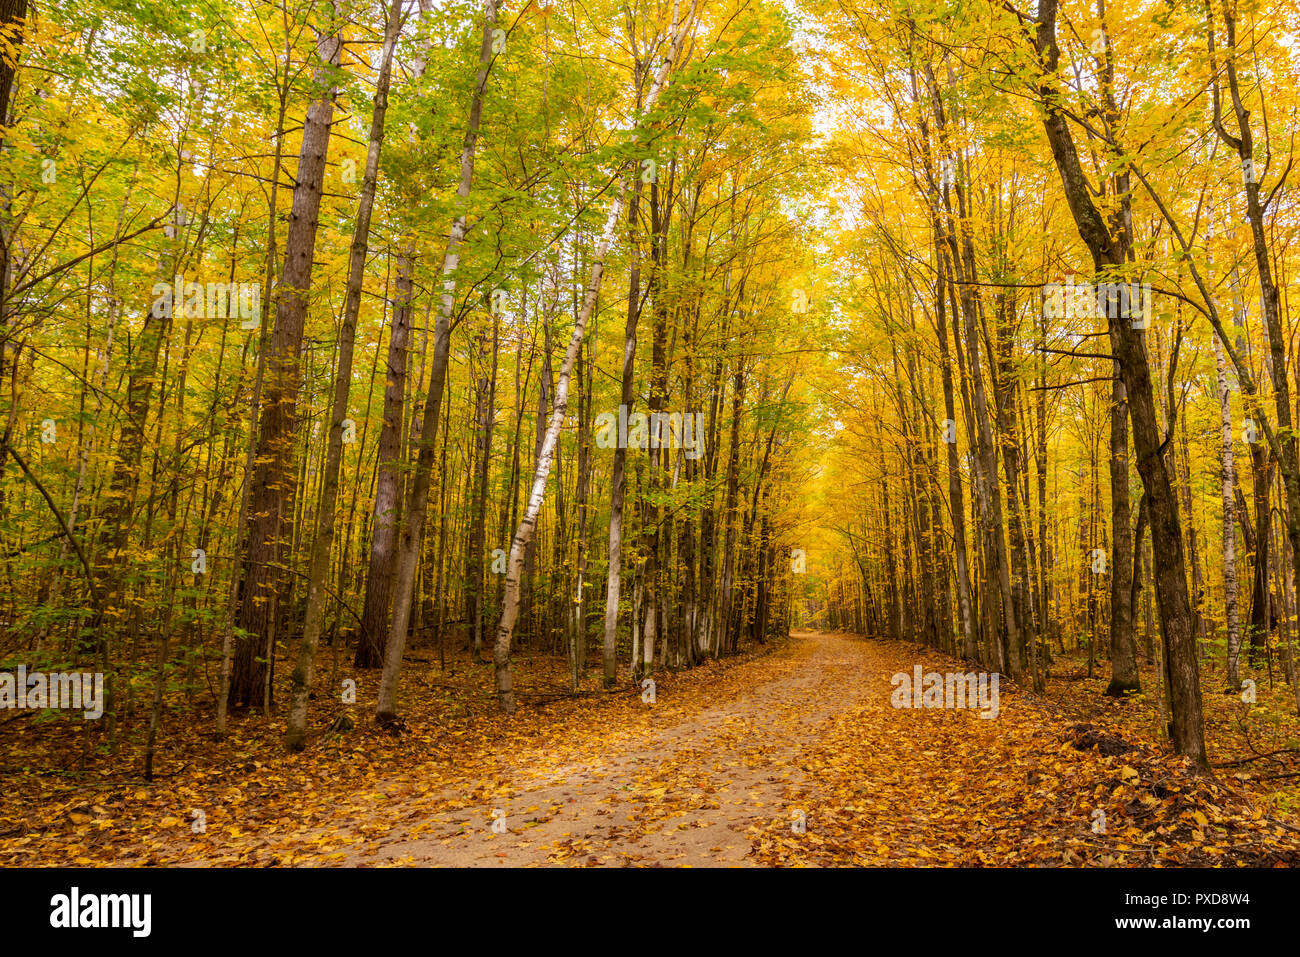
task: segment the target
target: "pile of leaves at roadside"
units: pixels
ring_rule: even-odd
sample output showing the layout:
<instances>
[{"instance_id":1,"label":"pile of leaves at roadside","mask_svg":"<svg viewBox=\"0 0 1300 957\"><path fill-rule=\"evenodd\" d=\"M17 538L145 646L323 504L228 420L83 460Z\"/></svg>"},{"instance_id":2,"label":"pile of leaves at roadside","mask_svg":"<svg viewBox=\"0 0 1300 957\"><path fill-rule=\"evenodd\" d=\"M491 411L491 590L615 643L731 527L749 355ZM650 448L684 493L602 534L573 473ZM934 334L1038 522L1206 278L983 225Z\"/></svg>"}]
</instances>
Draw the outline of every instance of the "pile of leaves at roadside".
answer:
<instances>
[{"instance_id":1,"label":"pile of leaves at roadside","mask_svg":"<svg viewBox=\"0 0 1300 957\"><path fill-rule=\"evenodd\" d=\"M1243 790L1229 774L1209 775L1110 717L1074 720L1057 705L1004 683L998 718L985 721L976 711L944 709L901 710L889 707L885 688L868 705L846 711L821 732L821 744L802 758L803 784L790 787L786 800L807 812L802 834L780 817L754 830L754 858L763 864L833 866L1215 866L1283 867L1300 865L1300 823ZM917 651L898 643L880 643L897 658L880 670L911 671ZM943 657L927 651L928 667Z\"/></svg>"},{"instance_id":2,"label":"pile of leaves at roadside","mask_svg":"<svg viewBox=\"0 0 1300 957\"><path fill-rule=\"evenodd\" d=\"M106 749L100 729L90 739L82 721L0 723L0 866L153 866L174 864L260 866L337 863L360 841L438 808L487 804L517 756L538 749L597 749L654 723L678 720L745 678L744 665L781 649L783 642L773 642L683 671L656 673L661 703L652 711L641 702L642 689L628 679L612 690L602 689L598 668L586 674L579 695L569 694L567 663L558 657L520 655L513 664L520 711L507 717L496 710L491 663L476 663L467 651L449 655L444 669L433 655L409 653L402 680L402 733L396 735L373 724L379 672L340 668L334 681L356 681L356 704L342 706L317 697L309 748L293 755L282 750L283 715L233 714L224 742L212 735L213 701L168 697L152 782L142 779L141 756L147 720L121 724L116 754ZM278 700L287 697L287 668Z\"/></svg>"}]
</instances>

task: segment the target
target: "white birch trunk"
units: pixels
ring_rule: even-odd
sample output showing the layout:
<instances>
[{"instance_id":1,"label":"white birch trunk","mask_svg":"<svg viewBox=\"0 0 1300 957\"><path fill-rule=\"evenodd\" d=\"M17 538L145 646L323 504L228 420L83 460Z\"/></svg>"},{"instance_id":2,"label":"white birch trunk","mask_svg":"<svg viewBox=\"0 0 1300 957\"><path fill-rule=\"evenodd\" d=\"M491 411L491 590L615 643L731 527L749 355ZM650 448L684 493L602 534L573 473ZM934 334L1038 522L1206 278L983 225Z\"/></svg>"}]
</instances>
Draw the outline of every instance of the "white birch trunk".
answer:
<instances>
[{"instance_id":1,"label":"white birch trunk","mask_svg":"<svg viewBox=\"0 0 1300 957\"><path fill-rule=\"evenodd\" d=\"M625 180L607 216L595 254L587 290L564 357L555 392L553 410L538 458L526 509L512 541L508 562L502 614L497 630L494 652L494 667L499 708L511 714L516 710L509 654L514 625L518 615L520 592L520 573L524 552L534 535L537 518L545 497L546 486L567 407L570 377L590 317L595 307L603 276L605 262L613 245L630 184ZM663 90L686 35L694 23L695 9L693 5L685 25L678 31L677 11L674 5L673 29L674 35L667 54L655 73L652 85L642 108L642 117L651 111Z\"/></svg>"},{"instance_id":2,"label":"white birch trunk","mask_svg":"<svg viewBox=\"0 0 1300 957\"><path fill-rule=\"evenodd\" d=\"M1229 689L1235 689L1240 687L1239 666L1240 632L1237 604L1238 587L1235 560L1235 474L1233 448L1233 429L1229 386L1222 347L1216 336L1212 341L1214 346L1221 409L1223 528L1223 550L1225 593L1225 613L1228 643L1227 658L1227 676Z\"/></svg>"}]
</instances>

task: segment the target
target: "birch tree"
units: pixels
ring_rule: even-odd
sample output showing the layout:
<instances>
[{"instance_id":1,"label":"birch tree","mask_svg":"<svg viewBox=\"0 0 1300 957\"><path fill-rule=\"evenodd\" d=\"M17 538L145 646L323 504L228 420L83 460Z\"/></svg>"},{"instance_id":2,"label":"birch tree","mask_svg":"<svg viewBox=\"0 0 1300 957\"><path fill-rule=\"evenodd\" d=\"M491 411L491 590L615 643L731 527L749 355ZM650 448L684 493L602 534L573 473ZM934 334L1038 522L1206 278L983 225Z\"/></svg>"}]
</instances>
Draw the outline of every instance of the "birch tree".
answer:
<instances>
[{"instance_id":1,"label":"birch tree","mask_svg":"<svg viewBox=\"0 0 1300 957\"><path fill-rule=\"evenodd\" d=\"M502 614L496 630L493 659L498 706L505 713L514 713L516 706L509 656L511 641L519 608L519 579L524 552L534 535L537 518L544 500L547 481L567 406L570 376L598 298L606 260L614 244L617 228L632 184L624 180L620 185L619 194L609 210L592 259L590 278L562 363L556 384L554 406L536 466L525 511L514 534L509 552ZM694 0L683 24L678 24L678 4L674 3L670 40L664 58L655 70L650 88L632 125L634 132L656 105L680 54L688 33L693 33L697 12Z\"/></svg>"}]
</instances>

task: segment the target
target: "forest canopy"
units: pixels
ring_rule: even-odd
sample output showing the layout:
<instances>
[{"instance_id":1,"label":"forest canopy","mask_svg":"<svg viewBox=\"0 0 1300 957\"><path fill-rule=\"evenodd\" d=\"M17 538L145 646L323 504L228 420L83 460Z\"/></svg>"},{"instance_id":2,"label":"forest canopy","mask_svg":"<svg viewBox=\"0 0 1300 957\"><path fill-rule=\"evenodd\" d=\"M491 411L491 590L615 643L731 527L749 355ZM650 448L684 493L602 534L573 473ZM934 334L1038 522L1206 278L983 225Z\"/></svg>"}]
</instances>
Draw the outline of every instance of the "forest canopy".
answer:
<instances>
[{"instance_id":1,"label":"forest canopy","mask_svg":"<svg viewBox=\"0 0 1300 957\"><path fill-rule=\"evenodd\" d=\"M67 771L126 766L150 781L202 735L269 734L290 753L361 721L400 735L461 668L504 716L559 698L654 691L656 681L820 630L921 645L1039 696L1075 677L1100 680L1093 699L1142 700L1146 731L1197 770L1211 766L1220 698L1249 707L1281 751L1294 751L1300 515L1290 267L1299 219L1294 171L1300 12L1291 0L1036 0L525 0L179 0L0 0L0 668L104 676L104 715L92 725L46 710L21 731L76 743L54 762Z\"/></svg>"}]
</instances>

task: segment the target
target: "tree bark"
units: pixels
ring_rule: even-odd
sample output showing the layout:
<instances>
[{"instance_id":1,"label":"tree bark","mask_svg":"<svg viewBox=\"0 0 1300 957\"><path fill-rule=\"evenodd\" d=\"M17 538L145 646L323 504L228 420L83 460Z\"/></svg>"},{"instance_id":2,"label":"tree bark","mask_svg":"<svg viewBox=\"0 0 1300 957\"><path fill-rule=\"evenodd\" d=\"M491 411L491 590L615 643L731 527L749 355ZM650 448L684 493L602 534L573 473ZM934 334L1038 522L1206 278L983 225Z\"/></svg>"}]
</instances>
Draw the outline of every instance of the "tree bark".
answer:
<instances>
[{"instance_id":1,"label":"tree bark","mask_svg":"<svg viewBox=\"0 0 1300 957\"><path fill-rule=\"evenodd\" d=\"M344 314L342 321L316 532L309 564L304 630L298 657L291 679L291 695L285 745L291 751L303 747L314 664L324 618L326 586L335 531L335 519L343 446L344 421L347 417L355 342L381 149L383 144L392 59L402 21L402 0L394 0L390 6L374 99L366 162L350 254Z\"/></svg>"},{"instance_id":2,"label":"tree bark","mask_svg":"<svg viewBox=\"0 0 1300 957\"><path fill-rule=\"evenodd\" d=\"M230 700L237 706L252 706L260 696L266 702L267 661L258 654L273 647L286 532L291 522L296 488L294 449L304 327L311 285L319 213L342 46L336 23L329 30L316 33L319 62L313 77L319 93L307 110L285 246L284 265L279 286L274 330L271 334L250 499L248 539L244 559L240 625L246 634L237 645L230 688Z\"/></svg>"},{"instance_id":3,"label":"tree bark","mask_svg":"<svg viewBox=\"0 0 1300 957\"><path fill-rule=\"evenodd\" d=\"M1188 598L1182 537L1175 498L1162 455L1163 449L1155 413L1151 376L1141 333L1133 328L1128 310L1120 309L1120 315L1108 317L1108 332L1128 397L1138 469L1148 500L1152 529L1154 574L1169 680L1174 750L1203 768L1207 767L1199 680ZM1060 101L1055 79L1059 56L1056 35L1057 0L1040 0L1035 41L1043 72L1037 86L1043 125L1076 227L1091 254L1097 271L1124 266L1130 253L1126 224L1121 224L1113 237L1094 203Z\"/></svg>"},{"instance_id":4,"label":"tree bark","mask_svg":"<svg viewBox=\"0 0 1300 957\"><path fill-rule=\"evenodd\" d=\"M555 405L535 470L527 507L513 538L509 557L502 615L497 630L494 652L494 665L498 703L502 712L513 713L516 708L509 657L509 650L519 606L519 576L524 552L534 535L537 517L543 503L547 479L567 406L570 375L598 297L606 260L613 245L617 228L629 191L629 184L625 181L608 215L592 262L590 279L561 368L555 392ZM691 9L686 22L679 31L674 5L673 37L665 57L655 72L653 82L640 112L643 117L653 109L667 81L668 75L679 55L687 31L694 27L695 7ZM606 655L608 655L610 609L607 604L606 621ZM606 680L609 681L609 669L606 663ZM617 615L616 600L612 607Z\"/></svg>"},{"instance_id":5,"label":"tree bark","mask_svg":"<svg viewBox=\"0 0 1300 957\"><path fill-rule=\"evenodd\" d=\"M1136 660L1136 647L1131 596L1134 575L1129 486L1128 449L1128 404L1122 380L1117 376L1113 383L1110 410L1110 470L1112 506L1111 612L1110 633L1111 679L1103 694L1118 697L1140 691L1140 677Z\"/></svg>"},{"instance_id":6,"label":"tree bark","mask_svg":"<svg viewBox=\"0 0 1300 957\"><path fill-rule=\"evenodd\" d=\"M403 529L398 545L392 614L375 716L382 725L393 722L397 716L397 691L414 594L414 589L423 538L436 446L436 434L449 357L451 316L454 306L461 247L468 228L467 203L473 181L475 152L489 72L492 64L492 46L497 14L497 0L485 0L483 33L480 48L478 69L460 160L460 175L457 193L459 211L451 227L442 263L443 294L435 327L434 355L419 442L418 456L403 519Z\"/></svg>"},{"instance_id":7,"label":"tree bark","mask_svg":"<svg viewBox=\"0 0 1300 957\"><path fill-rule=\"evenodd\" d=\"M391 602L397 533L401 518L401 449L407 385L408 345L413 307L413 262L408 250L398 255L386 370L382 423L377 451L375 495L372 511L371 536L364 602L354 665L359 668L376 668L382 666L388 633L388 613Z\"/></svg>"},{"instance_id":8,"label":"tree bark","mask_svg":"<svg viewBox=\"0 0 1300 957\"><path fill-rule=\"evenodd\" d=\"M1233 449L1233 427L1231 413L1231 396L1222 349L1217 339L1213 338L1221 416L1222 513L1222 546L1225 598L1225 616L1227 636L1227 679L1229 691L1240 690L1239 660L1240 644L1240 629L1238 609L1238 584L1235 555L1235 471Z\"/></svg>"}]
</instances>

